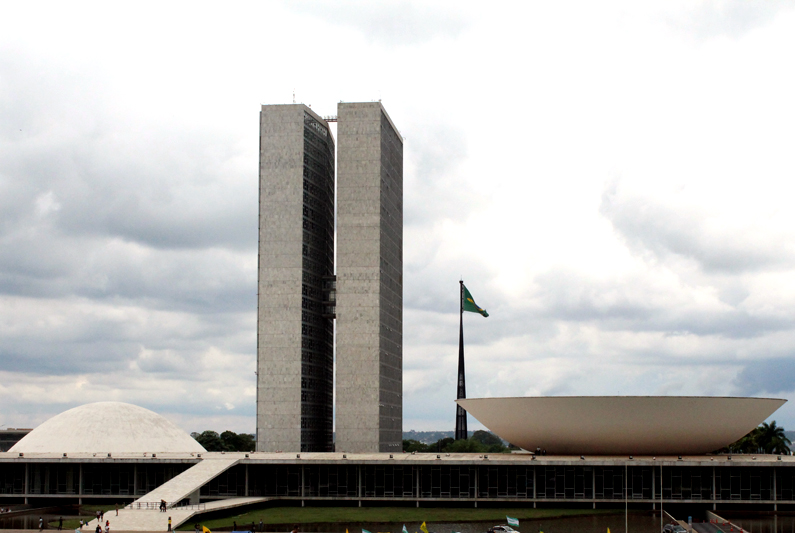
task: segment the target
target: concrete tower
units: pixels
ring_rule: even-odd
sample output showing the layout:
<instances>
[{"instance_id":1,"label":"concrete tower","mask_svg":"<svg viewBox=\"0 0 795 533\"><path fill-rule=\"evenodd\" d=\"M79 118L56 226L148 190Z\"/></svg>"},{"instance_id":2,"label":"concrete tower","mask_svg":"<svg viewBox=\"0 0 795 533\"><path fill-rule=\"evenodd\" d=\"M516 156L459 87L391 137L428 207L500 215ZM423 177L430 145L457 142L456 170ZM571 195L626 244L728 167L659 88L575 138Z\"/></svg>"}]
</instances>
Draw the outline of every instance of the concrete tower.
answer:
<instances>
[{"instance_id":1,"label":"concrete tower","mask_svg":"<svg viewBox=\"0 0 795 533\"><path fill-rule=\"evenodd\" d=\"M327 123L305 105L262 105L260 119L258 340L257 419L257 451L330 451L332 446L333 398L333 315L327 304L334 271L334 142Z\"/></svg>"},{"instance_id":2,"label":"concrete tower","mask_svg":"<svg viewBox=\"0 0 795 533\"><path fill-rule=\"evenodd\" d=\"M402 311L403 151L402 138L380 102L366 103L340 103L338 107L337 256L336 314L337 318L336 348L337 352L336 385L336 450L354 452L400 452L402 444Z\"/></svg>"}]
</instances>

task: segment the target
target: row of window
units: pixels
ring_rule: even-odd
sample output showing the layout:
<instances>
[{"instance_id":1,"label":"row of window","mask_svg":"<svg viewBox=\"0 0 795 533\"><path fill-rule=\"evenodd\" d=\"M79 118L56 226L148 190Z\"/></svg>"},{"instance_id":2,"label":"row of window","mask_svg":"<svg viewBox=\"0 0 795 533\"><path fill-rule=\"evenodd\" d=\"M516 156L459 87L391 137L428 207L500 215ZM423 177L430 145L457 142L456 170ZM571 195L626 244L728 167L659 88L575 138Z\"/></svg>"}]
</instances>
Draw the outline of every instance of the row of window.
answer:
<instances>
[{"instance_id":1,"label":"row of window","mask_svg":"<svg viewBox=\"0 0 795 533\"><path fill-rule=\"evenodd\" d=\"M458 465L311 465L295 465L237 465L202 488L202 492L231 496L245 496L245 469L248 468L248 495L280 496L451 497L509 497L547 499L623 499L625 493L631 499L651 501L660 498L660 485L665 500L759 500L795 501L795 468L727 467L663 467L661 479L659 467L629 467L626 488L623 467L496 465L480 466ZM191 464L82 464L82 491L80 485L80 464L28 464L28 492L32 494L98 494L143 495L187 469ZM0 469L0 494L23 494L25 489L25 464L1 464ZM320 446L324 446L327 428L323 426L330 413L320 407L308 406L306 429L318 431Z\"/></svg>"}]
</instances>

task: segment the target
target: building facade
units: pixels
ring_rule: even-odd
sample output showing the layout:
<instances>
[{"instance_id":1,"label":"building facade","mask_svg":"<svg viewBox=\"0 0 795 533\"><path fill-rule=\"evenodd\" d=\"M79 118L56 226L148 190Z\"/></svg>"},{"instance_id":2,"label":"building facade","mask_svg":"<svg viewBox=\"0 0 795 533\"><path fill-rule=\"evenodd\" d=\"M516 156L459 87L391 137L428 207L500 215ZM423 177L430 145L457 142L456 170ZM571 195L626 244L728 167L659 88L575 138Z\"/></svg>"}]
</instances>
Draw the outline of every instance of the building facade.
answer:
<instances>
[{"instance_id":1,"label":"building facade","mask_svg":"<svg viewBox=\"0 0 795 533\"><path fill-rule=\"evenodd\" d=\"M336 450L354 452L400 452L402 448L402 312L403 148L402 138L380 102L342 103L338 104L337 255L336 300Z\"/></svg>"},{"instance_id":2,"label":"building facade","mask_svg":"<svg viewBox=\"0 0 795 533\"><path fill-rule=\"evenodd\" d=\"M688 510L716 510L795 511L795 457L766 455L637 457L633 459L610 457L533 457L526 454L479 455L475 454L401 454L391 457L386 454L282 454L204 453L202 458L189 454L170 454L168 458L118 455L104 458L101 454L63 457L59 454L39 454L35 457L0 452L0 506L28 503L39 506L75 503L129 502L154 490L207 458L238 459L234 466L201 483L198 493L201 502L258 496L287 501L317 502L321 505L347 500L365 506L393 505L397 502L427 505L514 505L518 507L557 507L651 509L685 504Z\"/></svg>"},{"instance_id":3,"label":"building facade","mask_svg":"<svg viewBox=\"0 0 795 533\"><path fill-rule=\"evenodd\" d=\"M257 401L257 451L330 451L332 446L333 410L333 316L327 309L328 291L334 272L334 188L335 144L327 123L303 104L262 106L260 117L258 332Z\"/></svg>"}]
</instances>

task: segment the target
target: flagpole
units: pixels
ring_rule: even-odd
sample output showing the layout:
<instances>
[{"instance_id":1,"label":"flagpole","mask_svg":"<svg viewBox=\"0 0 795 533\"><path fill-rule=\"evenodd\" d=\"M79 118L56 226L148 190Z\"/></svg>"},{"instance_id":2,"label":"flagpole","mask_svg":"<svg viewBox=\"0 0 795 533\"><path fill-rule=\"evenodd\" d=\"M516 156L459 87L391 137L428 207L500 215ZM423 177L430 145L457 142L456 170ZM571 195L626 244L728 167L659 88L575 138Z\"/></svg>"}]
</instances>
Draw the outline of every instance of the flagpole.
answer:
<instances>
[{"instance_id":1,"label":"flagpole","mask_svg":"<svg viewBox=\"0 0 795 533\"><path fill-rule=\"evenodd\" d=\"M463 311L464 289L463 280L460 280L459 312L460 316L459 341L458 381L457 382L457 399L466 398L465 374L464 353L463 328ZM467 412L459 405L457 405L456 412L455 440L467 439L468 435L467 426Z\"/></svg>"}]
</instances>

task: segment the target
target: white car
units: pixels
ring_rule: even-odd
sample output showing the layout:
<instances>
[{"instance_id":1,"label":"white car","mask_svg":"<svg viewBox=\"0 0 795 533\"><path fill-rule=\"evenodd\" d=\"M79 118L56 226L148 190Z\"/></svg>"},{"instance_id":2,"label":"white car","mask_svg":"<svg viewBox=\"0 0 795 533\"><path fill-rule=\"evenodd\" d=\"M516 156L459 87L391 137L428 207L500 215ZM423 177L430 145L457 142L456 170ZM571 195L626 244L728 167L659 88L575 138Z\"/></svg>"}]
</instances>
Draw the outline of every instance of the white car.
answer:
<instances>
[{"instance_id":1,"label":"white car","mask_svg":"<svg viewBox=\"0 0 795 533\"><path fill-rule=\"evenodd\" d=\"M519 533L518 531L507 525L497 525L489 529L487 533Z\"/></svg>"}]
</instances>

